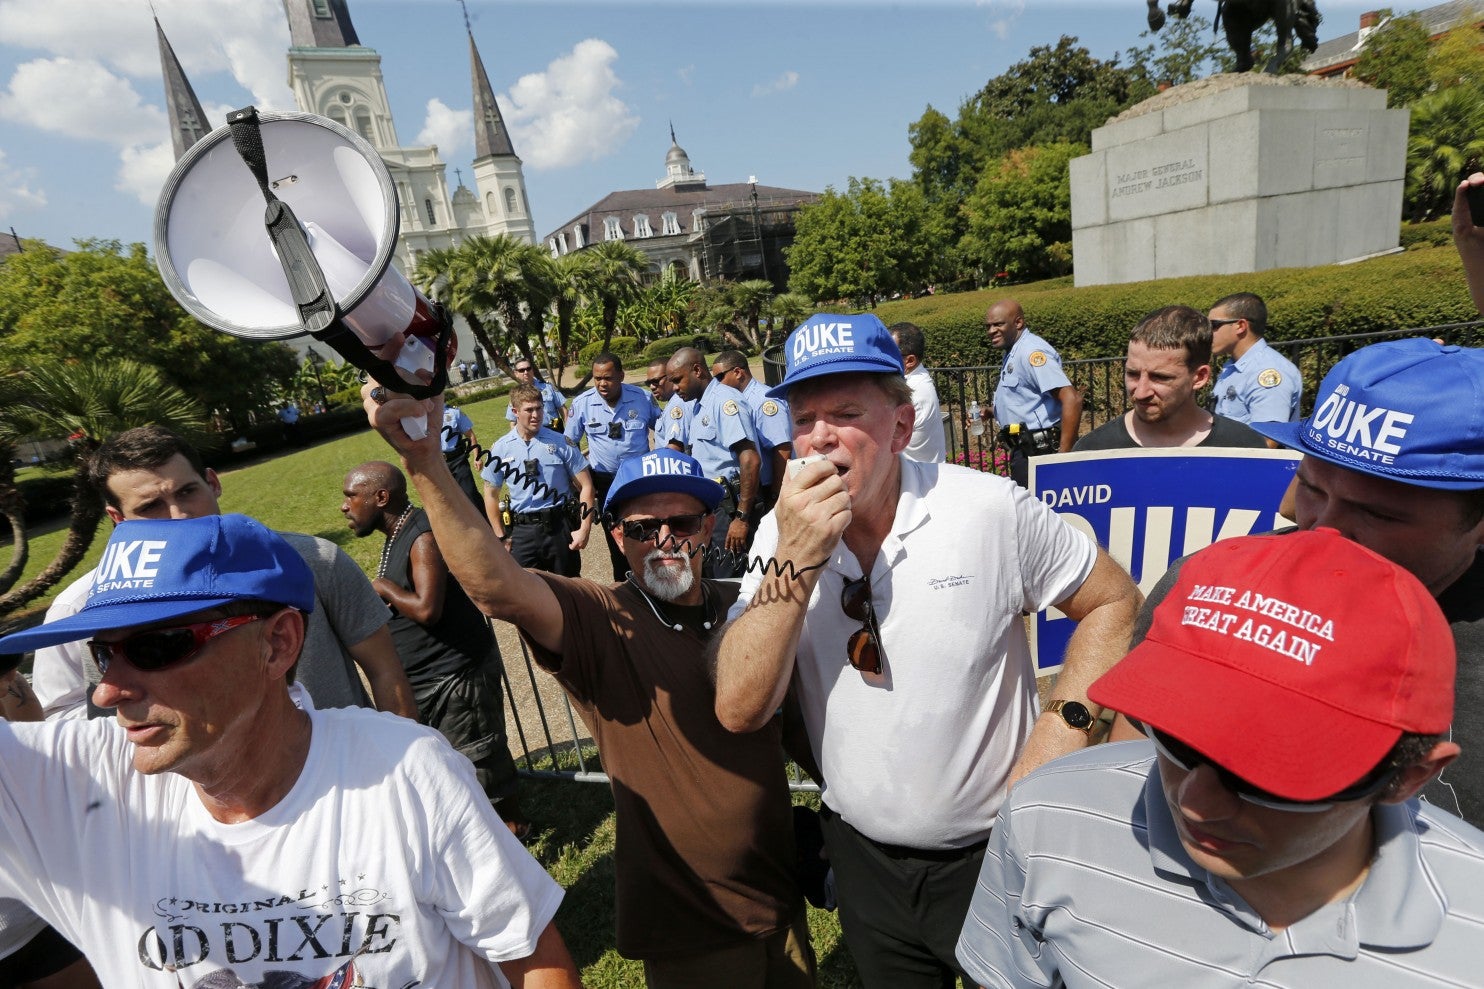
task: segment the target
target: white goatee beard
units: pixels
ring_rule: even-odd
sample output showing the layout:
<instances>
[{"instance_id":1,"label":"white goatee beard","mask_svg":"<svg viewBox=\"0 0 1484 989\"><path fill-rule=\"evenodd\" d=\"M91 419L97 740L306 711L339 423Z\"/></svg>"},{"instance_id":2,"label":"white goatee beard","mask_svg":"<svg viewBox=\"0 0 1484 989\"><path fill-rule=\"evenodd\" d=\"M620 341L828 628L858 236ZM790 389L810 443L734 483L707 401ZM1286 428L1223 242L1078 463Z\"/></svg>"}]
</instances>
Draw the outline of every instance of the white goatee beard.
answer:
<instances>
[{"instance_id":1,"label":"white goatee beard","mask_svg":"<svg viewBox=\"0 0 1484 989\"><path fill-rule=\"evenodd\" d=\"M687 594L694 585L695 576L688 555L682 552L665 551L657 548L650 551L644 558L642 579L646 589L657 598L672 603ZM656 566L658 560L677 559L684 560L687 565L679 569Z\"/></svg>"}]
</instances>

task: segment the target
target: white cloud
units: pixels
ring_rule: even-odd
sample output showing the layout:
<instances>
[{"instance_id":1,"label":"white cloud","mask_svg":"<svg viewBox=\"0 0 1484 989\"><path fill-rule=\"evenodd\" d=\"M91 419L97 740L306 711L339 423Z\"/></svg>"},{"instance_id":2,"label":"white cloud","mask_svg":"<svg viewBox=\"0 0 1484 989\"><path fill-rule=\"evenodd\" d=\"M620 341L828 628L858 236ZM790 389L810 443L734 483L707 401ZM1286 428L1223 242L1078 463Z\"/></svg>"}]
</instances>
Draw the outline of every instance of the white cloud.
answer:
<instances>
[{"instance_id":1,"label":"white cloud","mask_svg":"<svg viewBox=\"0 0 1484 989\"><path fill-rule=\"evenodd\" d=\"M588 39L576 44L570 53L552 61L544 72L523 75L500 101L518 152L528 166L534 169L559 168L599 159L611 153L636 130L640 119L614 92L622 85L612 66L619 56L614 47L599 39Z\"/></svg>"},{"instance_id":2,"label":"white cloud","mask_svg":"<svg viewBox=\"0 0 1484 989\"><path fill-rule=\"evenodd\" d=\"M117 147L155 141L168 132L164 110L144 103L131 82L96 62L65 57L32 60L18 66L5 89L0 92L0 118L69 137L106 142Z\"/></svg>"},{"instance_id":3,"label":"white cloud","mask_svg":"<svg viewBox=\"0 0 1484 989\"><path fill-rule=\"evenodd\" d=\"M155 145L126 147L120 151L120 167L115 189L134 195L141 203L152 207L156 202L164 183L175 163L173 147L169 140Z\"/></svg>"},{"instance_id":4,"label":"white cloud","mask_svg":"<svg viewBox=\"0 0 1484 989\"><path fill-rule=\"evenodd\" d=\"M697 68L695 64L689 64L676 70L676 75L686 87L690 87L693 83L695 73Z\"/></svg>"},{"instance_id":5,"label":"white cloud","mask_svg":"<svg viewBox=\"0 0 1484 989\"><path fill-rule=\"evenodd\" d=\"M437 145L443 159L448 160L453 152L473 146L473 115L470 109L452 109L435 97L427 101L425 121L416 138L417 145Z\"/></svg>"},{"instance_id":6,"label":"white cloud","mask_svg":"<svg viewBox=\"0 0 1484 989\"><path fill-rule=\"evenodd\" d=\"M757 84L753 87L752 94L754 98L784 92L795 87L800 79L799 72L792 70L787 70L770 82Z\"/></svg>"},{"instance_id":7,"label":"white cloud","mask_svg":"<svg viewBox=\"0 0 1484 989\"><path fill-rule=\"evenodd\" d=\"M47 205L47 198L44 190L35 184L37 176L35 168L17 168L8 165L4 151L0 148L0 221L8 221L16 212L41 209Z\"/></svg>"},{"instance_id":8,"label":"white cloud","mask_svg":"<svg viewBox=\"0 0 1484 989\"><path fill-rule=\"evenodd\" d=\"M1023 14L1025 9L1025 0L978 0L978 5L985 8L990 14L989 27L992 33L1000 40L1006 40L1015 24Z\"/></svg>"}]
</instances>

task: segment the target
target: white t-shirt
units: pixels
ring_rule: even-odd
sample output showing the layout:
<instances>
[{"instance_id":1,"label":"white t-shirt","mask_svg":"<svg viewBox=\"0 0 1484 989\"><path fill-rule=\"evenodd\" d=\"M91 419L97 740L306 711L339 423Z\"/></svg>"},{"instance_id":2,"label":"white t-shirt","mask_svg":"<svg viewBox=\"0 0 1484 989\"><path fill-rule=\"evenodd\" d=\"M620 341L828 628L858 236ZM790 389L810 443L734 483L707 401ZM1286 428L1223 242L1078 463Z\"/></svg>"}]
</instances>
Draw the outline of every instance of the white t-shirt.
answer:
<instances>
[{"instance_id":1,"label":"white t-shirt","mask_svg":"<svg viewBox=\"0 0 1484 989\"><path fill-rule=\"evenodd\" d=\"M0 726L0 893L21 898L85 952L104 985L186 989L263 984L312 986L334 974L332 985L478 987L507 985L491 963L528 956L561 900L562 891L508 832L475 781L472 765L435 732L402 718L361 709L313 710L302 690L294 692L313 720L310 750L297 783L278 805L252 821L227 826L210 817L189 781L173 773L143 776L131 768L131 745L114 723L101 720Z\"/></svg>"},{"instance_id":2,"label":"white t-shirt","mask_svg":"<svg viewBox=\"0 0 1484 989\"><path fill-rule=\"evenodd\" d=\"M883 637L886 684L871 685L847 663L847 640L861 625L845 616L840 603L843 584L862 575L856 557L841 543L819 577L801 632L794 675L812 748L825 780L824 801L859 831L876 841L920 849L956 849L986 838L1003 798L1005 780L1039 711L1035 680L1022 614L1065 599L1089 576L1097 546L1010 480L956 466L918 463L901 456L902 481L896 516L871 571L872 599ZM771 558L777 545L776 517L770 514L761 521L750 555ZM744 611L761 581L760 569L745 576L730 618Z\"/></svg>"},{"instance_id":3,"label":"white t-shirt","mask_svg":"<svg viewBox=\"0 0 1484 989\"><path fill-rule=\"evenodd\" d=\"M921 364L904 377L911 390L915 419L912 437L903 453L909 458L917 461L943 463L946 459L946 443L939 399L931 374Z\"/></svg>"}]
</instances>

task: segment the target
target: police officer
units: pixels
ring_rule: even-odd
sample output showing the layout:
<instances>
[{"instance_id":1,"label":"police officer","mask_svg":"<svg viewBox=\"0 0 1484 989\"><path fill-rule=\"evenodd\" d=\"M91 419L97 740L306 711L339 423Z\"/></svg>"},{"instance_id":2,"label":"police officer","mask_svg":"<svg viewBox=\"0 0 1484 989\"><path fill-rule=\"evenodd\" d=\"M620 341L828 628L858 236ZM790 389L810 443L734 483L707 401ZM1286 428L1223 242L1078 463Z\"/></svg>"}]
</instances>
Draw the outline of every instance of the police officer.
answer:
<instances>
[{"instance_id":1,"label":"police officer","mask_svg":"<svg viewBox=\"0 0 1484 989\"><path fill-rule=\"evenodd\" d=\"M605 503L614 475L624 460L648 452L649 432L657 417L651 397L644 389L623 383L623 366L616 355L604 351L594 358L592 369L593 386L574 398L565 430L566 438L575 446L585 437L598 504ZM608 526L602 526L615 581L624 581L629 571L628 563L614 542Z\"/></svg>"},{"instance_id":2,"label":"police officer","mask_svg":"<svg viewBox=\"0 0 1484 989\"><path fill-rule=\"evenodd\" d=\"M484 510L484 503L475 484L468 460L471 449L478 445L471 419L456 406L445 406L441 432L442 450L451 472L463 491L478 508Z\"/></svg>"},{"instance_id":3,"label":"police officer","mask_svg":"<svg viewBox=\"0 0 1484 989\"><path fill-rule=\"evenodd\" d=\"M1000 437L1011 450L1011 477L1022 487L1027 486L1029 457L1056 452L1069 452L1076 440L1083 404L1081 395L1064 374L1057 351L1026 327L1022 307L1012 299L996 302L986 313L985 324L992 346L1006 352L993 398L993 415L999 426Z\"/></svg>"},{"instance_id":4,"label":"police officer","mask_svg":"<svg viewBox=\"0 0 1484 989\"><path fill-rule=\"evenodd\" d=\"M586 545L594 519L595 503L593 476L582 453L557 432L541 425L545 409L540 391L531 385L518 385L511 393L511 406L517 410L516 427L493 445L490 460L481 473L486 483L484 505L493 530L523 567L540 569L570 577L581 575L580 550ZM499 506L501 488L508 483L510 490L510 522L507 528ZM581 512L571 511L570 506L574 486ZM581 517L574 531L571 522L579 513Z\"/></svg>"},{"instance_id":5,"label":"police officer","mask_svg":"<svg viewBox=\"0 0 1484 989\"><path fill-rule=\"evenodd\" d=\"M654 428L656 445L666 445L680 452L688 453L690 429L695 403L687 401L677 393L669 378L666 361L662 360L650 363L646 381L660 413Z\"/></svg>"},{"instance_id":6,"label":"police officer","mask_svg":"<svg viewBox=\"0 0 1484 989\"><path fill-rule=\"evenodd\" d=\"M526 357L517 357L512 369L517 385L526 384L537 388L543 400L543 412L545 424L556 431L563 430L564 400L559 390L552 385L541 380L536 374L533 362ZM515 422L517 417L513 403L507 410L506 417L508 421Z\"/></svg>"},{"instance_id":7,"label":"police officer","mask_svg":"<svg viewBox=\"0 0 1484 989\"><path fill-rule=\"evenodd\" d=\"M1216 400L1215 413L1244 423L1261 422L1289 422L1298 420L1303 381L1296 367L1266 343L1267 313L1264 300L1254 293L1236 293L1217 301L1208 312L1213 334L1213 354L1230 356L1218 376L1214 389Z\"/></svg>"},{"instance_id":8,"label":"police officer","mask_svg":"<svg viewBox=\"0 0 1484 989\"><path fill-rule=\"evenodd\" d=\"M761 500L757 513L758 518L767 513L776 502L777 494L792 447L792 423L787 403L781 399L769 398L765 387L752 376L745 355L736 350L721 352L712 362L712 373L715 379L741 392L752 415L757 439L761 447L759 480Z\"/></svg>"},{"instance_id":9,"label":"police officer","mask_svg":"<svg viewBox=\"0 0 1484 989\"><path fill-rule=\"evenodd\" d=\"M726 549L733 557L724 560L717 552L708 556L703 572L706 577L721 578L740 576L745 570L745 554L751 540L753 511L757 505L760 465L756 432L741 392L712 378L701 351L690 347L679 349L669 362L668 371L673 386L684 399L696 402L690 433L691 455L700 463L707 476L719 481L726 494L716 509L711 542L712 550Z\"/></svg>"}]
</instances>

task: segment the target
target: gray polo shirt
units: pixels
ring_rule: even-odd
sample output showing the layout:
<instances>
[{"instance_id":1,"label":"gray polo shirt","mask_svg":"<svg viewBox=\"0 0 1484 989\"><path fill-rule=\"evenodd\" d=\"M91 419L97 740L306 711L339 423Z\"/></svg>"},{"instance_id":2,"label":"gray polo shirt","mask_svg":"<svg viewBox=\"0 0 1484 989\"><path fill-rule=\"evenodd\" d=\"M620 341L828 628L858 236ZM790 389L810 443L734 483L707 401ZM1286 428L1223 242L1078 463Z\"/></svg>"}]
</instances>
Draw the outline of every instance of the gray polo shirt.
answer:
<instances>
[{"instance_id":1,"label":"gray polo shirt","mask_svg":"<svg viewBox=\"0 0 1484 989\"><path fill-rule=\"evenodd\" d=\"M1349 899L1328 905L1275 934L1228 884L1196 865L1183 850L1165 801L1149 742L1130 742L1099 746L1055 761L1017 785L1000 813L956 953L967 973L985 987L1240 986L1359 989L1484 984L1484 833L1427 805L1378 805L1375 811L1377 855L1364 883Z\"/></svg>"}]
</instances>

